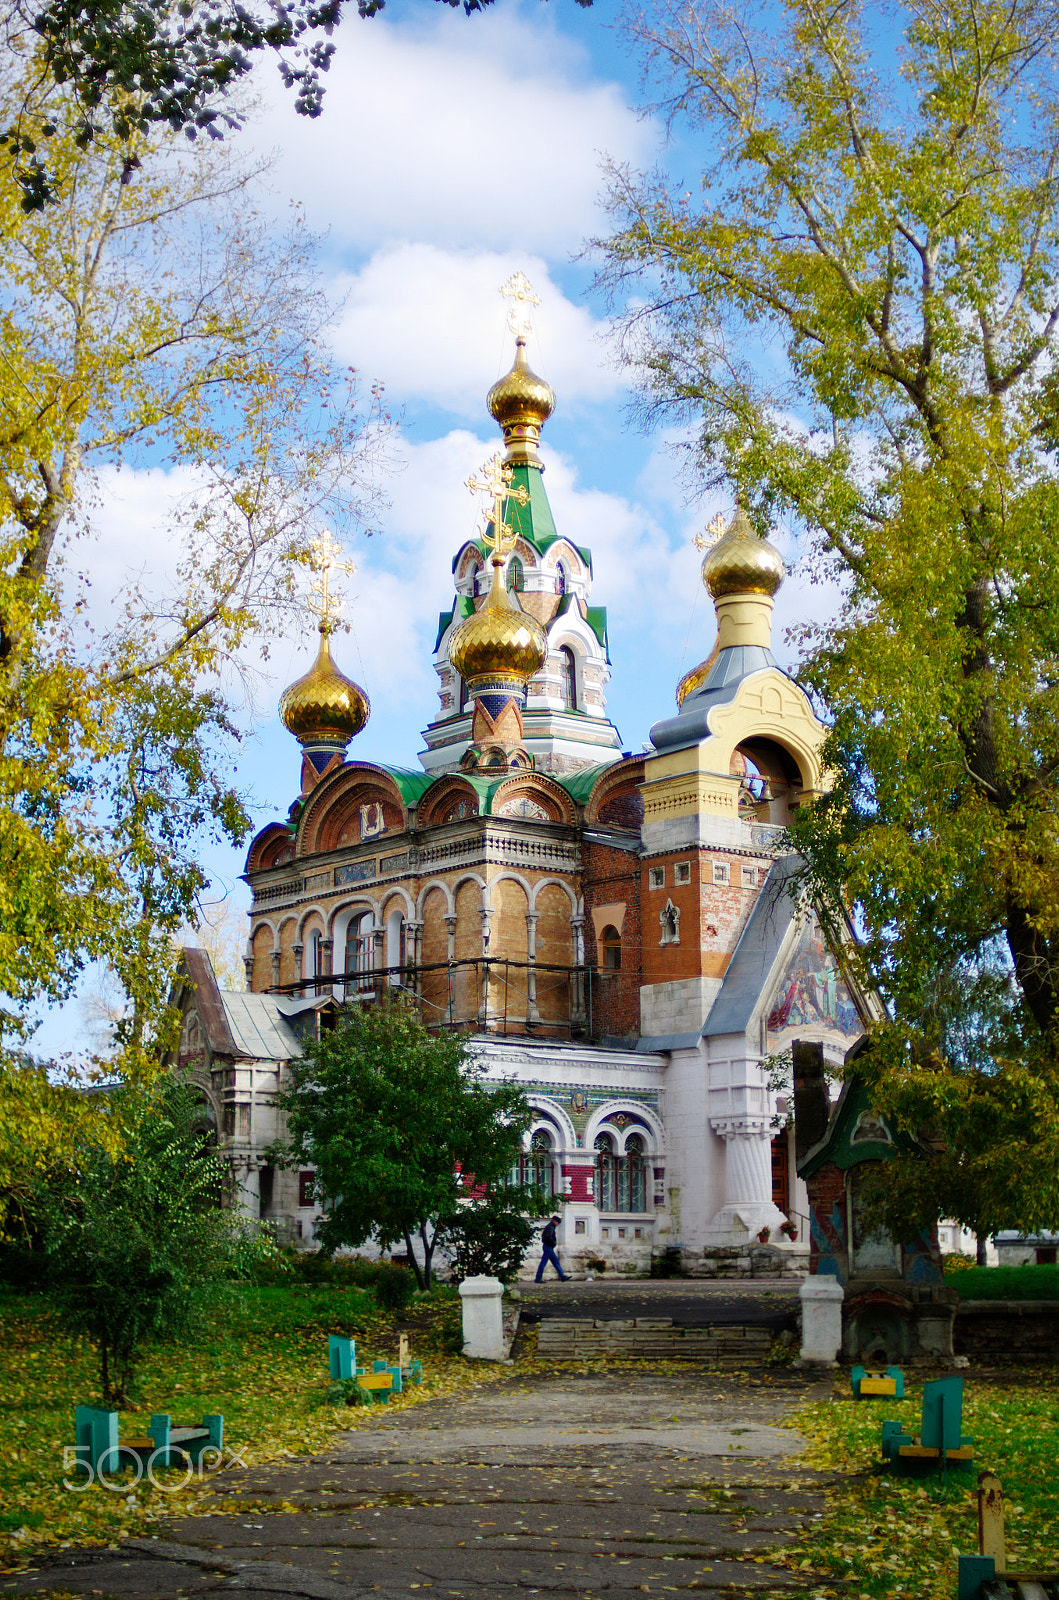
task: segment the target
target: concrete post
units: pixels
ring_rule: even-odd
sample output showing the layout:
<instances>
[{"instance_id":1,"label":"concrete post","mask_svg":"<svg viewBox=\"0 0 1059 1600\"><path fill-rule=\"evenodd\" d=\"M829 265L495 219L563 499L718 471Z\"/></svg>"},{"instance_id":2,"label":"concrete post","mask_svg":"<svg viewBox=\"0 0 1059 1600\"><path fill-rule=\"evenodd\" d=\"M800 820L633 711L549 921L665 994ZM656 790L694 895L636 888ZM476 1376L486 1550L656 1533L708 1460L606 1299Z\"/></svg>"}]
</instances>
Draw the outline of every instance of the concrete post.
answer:
<instances>
[{"instance_id":1,"label":"concrete post","mask_svg":"<svg viewBox=\"0 0 1059 1600\"><path fill-rule=\"evenodd\" d=\"M845 1290L836 1278L829 1276L812 1276L803 1281L799 1291L802 1308L802 1344L800 1354L801 1361L835 1365L842 1342L842 1304Z\"/></svg>"},{"instance_id":2,"label":"concrete post","mask_svg":"<svg viewBox=\"0 0 1059 1600\"><path fill-rule=\"evenodd\" d=\"M503 1286L499 1279L484 1275L467 1278L461 1283L459 1291L462 1303L464 1345L463 1353L466 1358L499 1361L505 1359L507 1352L503 1334L502 1301Z\"/></svg>"}]
</instances>

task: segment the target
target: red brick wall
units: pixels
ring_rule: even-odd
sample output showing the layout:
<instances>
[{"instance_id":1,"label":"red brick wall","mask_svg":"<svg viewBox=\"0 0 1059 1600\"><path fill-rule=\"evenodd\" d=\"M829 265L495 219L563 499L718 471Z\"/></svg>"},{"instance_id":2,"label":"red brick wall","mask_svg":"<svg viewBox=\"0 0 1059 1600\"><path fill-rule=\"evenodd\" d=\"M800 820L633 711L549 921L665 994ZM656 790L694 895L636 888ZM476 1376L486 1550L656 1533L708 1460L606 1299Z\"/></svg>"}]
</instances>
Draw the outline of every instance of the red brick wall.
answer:
<instances>
[{"instance_id":1,"label":"red brick wall","mask_svg":"<svg viewBox=\"0 0 1059 1600\"><path fill-rule=\"evenodd\" d=\"M643 980L640 869L637 854L586 840L583 844L584 875L582 885L585 908L585 961L596 969L592 976L592 1031L619 1037L638 1037L640 1030L640 985ZM602 965L602 957L597 945L592 912L596 906L623 903L626 909L622 930L621 968L619 972L608 972Z\"/></svg>"}]
</instances>

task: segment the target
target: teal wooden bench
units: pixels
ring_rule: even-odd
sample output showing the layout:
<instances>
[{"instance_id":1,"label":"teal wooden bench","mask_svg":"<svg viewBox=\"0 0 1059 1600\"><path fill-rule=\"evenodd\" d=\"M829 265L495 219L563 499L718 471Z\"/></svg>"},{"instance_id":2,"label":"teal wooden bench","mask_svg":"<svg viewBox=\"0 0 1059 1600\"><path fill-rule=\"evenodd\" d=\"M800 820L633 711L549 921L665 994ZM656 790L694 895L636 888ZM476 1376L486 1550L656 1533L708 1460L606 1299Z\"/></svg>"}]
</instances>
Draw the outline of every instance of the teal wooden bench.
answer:
<instances>
[{"instance_id":1,"label":"teal wooden bench","mask_svg":"<svg viewBox=\"0 0 1059 1600\"><path fill-rule=\"evenodd\" d=\"M912 1473L936 1468L946 1481L949 1465L955 1470L970 1470L974 1457L973 1438L962 1436L962 1412L963 1378L953 1375L924 1384L920 1435L916 1439L906 1433L901 1422L886 1421L882 1426L882 1452L885 1463L898 1472Z\"/></svg>"},{"instance_id":2,"label":"teal wooden bench","mask_svg":"<svg viewBox=\"0 0 1059 1600\"><path fill-rule=\"evenodd\" d=\"M78 1464L90 1467L93 1475L110 1475L126 1466L180 1467L199 1466L206 1450L216 1451L218 1459L223 1446L223 1414L207 1415L199 1425L173 1427L170 1414L152 1414L147 1435L119 1437L118 1412L90 1406L77 1406L75 1412L75 1451Z\"/></svg>"},{"instance_id":3,"label":"teal wooden bench","mask_svg":"<svg viewBox=\"0 0 1059 1600\"><path fill-rule=\"evenodd\" d=\"M863 1366L855 1365L851 1371L851 1382L855 1400L870 1398L883 1398L904 1399L904 1379L902 1371L897 1366L889 1366L884 1373L868 1372Z\"/></svg>"},{"instance_id":4,"label":"teal wooden bench","mask_svg":"<svg viewBox=\"0 0 1059 1600\"><path fill-rule=\"evenodd\" d=\"M1059 1600L1059 1573L996 1573L993 1557L960 1555L958 1559L958 1577L957 1600Z\"/></svg>"},{"instance_id":5,"label":"teal wooden bench","mask_svg":"<svg viewBox=\"0 0 1059 1600\"><path fill-rule=\"evenodd\" d=\"M401 1394L405 1383L422 1384L422 1362L407 1360L407 1338L402 1335L400 1356L396 1363L375 1358L372 1373L357 1365L355 1340L349 1337L330 1335L329 1340L329 1356L330 1376L332 1381L355 1380L358 1386L370 1393L374 1402L386 1404L392 1394Z\"/></svg>"}]
</instances>

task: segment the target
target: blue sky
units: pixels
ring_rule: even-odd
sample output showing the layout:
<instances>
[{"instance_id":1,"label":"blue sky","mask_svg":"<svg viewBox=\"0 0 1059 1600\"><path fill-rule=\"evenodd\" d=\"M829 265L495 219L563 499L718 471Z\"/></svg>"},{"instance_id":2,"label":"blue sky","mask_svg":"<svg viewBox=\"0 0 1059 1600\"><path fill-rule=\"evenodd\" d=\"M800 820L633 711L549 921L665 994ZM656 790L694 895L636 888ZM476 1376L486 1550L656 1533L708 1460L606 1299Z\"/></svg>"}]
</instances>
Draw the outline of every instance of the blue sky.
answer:
<instances>
[{"instance_id":1,"label":"blue sky","mask_svg":"<svg viewBox=\"0 0 1059 1600\"><path fill-rule=\"evenodd\" d=\"M297 116L270 63L257 72L261 107L238 140L274 160L265 184L278 223L296 201L322 239L319 265L337 307L332 335L337 356L386 388L388 403L402 418L378 536L349 546L359 571L345 583L347 632L334 639L334 657L372 698L372 720L350 748L350 758L412 766L438 705L431 661L438 612L450 608L452 555L473 530L476 510L463 481L497 447L498 433L483 405L488 387L510 364L514 348L498 286L517 268L527 273L541 299L528 357L556 389L557 408L544 433L545 480L560 531L594 551L594 603L608 607L613 665L607 706L628 750L641 749L654 722L673 713L675 683L712 648L715 626L691 539L727 501L723 495L692 497L666 439L640 433L629 419L627 376L616 368L601 304L591 296L592 265L581 257L586 239L607 227L600 200L604 156L642 170L661 163L691 189L704 152L667 147L660 123L639 113L639 71L606 0L584 12L570 0L504 0L471 18L432 0L396 0L371 21L349 14L338 30L323 114L313 122ZM250 793L256 826L285 811L298 790L301 752L275 716L279 693L308 667L315 644L309 615L304 630L276 641L247 712L237 778ZM120 583L157 537L166 484L148 470L106 482L96 586ZM784 628L828 608L829 591L807 584L790 529L773 535L794 571L778 598L775 639L782 660ZM250 904L239 878L245 852L210 848L203 853L216 897ZM37 1048L58 1049L77 1033L70 1007L41 1030Z\"/></svg>"}]
</instances>

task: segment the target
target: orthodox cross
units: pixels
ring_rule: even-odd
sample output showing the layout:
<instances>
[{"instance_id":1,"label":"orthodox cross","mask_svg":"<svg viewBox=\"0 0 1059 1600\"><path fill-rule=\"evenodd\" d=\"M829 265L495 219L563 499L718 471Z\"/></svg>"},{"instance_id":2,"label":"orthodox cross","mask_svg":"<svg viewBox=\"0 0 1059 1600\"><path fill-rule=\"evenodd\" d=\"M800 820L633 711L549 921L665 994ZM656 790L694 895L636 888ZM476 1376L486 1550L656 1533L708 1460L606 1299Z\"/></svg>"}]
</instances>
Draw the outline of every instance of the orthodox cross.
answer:
<instances>
[{"instance_id":1,"label":"orthodox cross","mask_svg":"<svg viewBox=\"0 0 1059 1600\"><path fill-rule=\"evenodd\" d=\"M727 523L723 513L718 512L708 525L706 531L695 536L693 542L696 549L702 551L709 549L716 543L726 530Z\"/></svg>"},{"instance_id":2,"label":"orthodox cross","mask_svg":"<svg viewBox=\"0 0 1059 1600\"><path fill-rule=\"evenodd\" d=\"M513 467L498 453L485 463L478 474L474 474L466 480L466 486L472 494L487 496L492 503L492 535L478 527L481 541L488 549L493 550L496 558L501 559L513 549L517 538L517 531L504 523L504 512L508 501L513 500L521 507L529 503L530 495L524 486L512 487Z\"/></svg>"},{"instance_id":3,"label":"orthodox cross","mask_svg":"<svg viewBox=\"0 0 1059 1600\"><path fill-rule=\"evenodd\" d=\"M309 565L311 572L318 575L311 578L309 586L311 593L308 603L311 610L320 617L320 627L325 631L330 631L342 610L343 601L330 594L330 577L332 573L343 572L350 576L357 570L351 559L337 560L341 547L326 527L322 534L309 541L310 554Z\"/></svg>"},{"instance_id":4,"label":"orthodox cross","mask_svg":"<svg viewBox=\"0 0 1059 1600\"><path fill-rule=\"evenodd\" d=\"M541 302L529 281L521 271L517 271L501 287L499 292L504 298L513 301L508 313L508 325L511 332L519 339L525 340L533 330L532 308L538 306Z\"/></svg>"}]
</instances>

